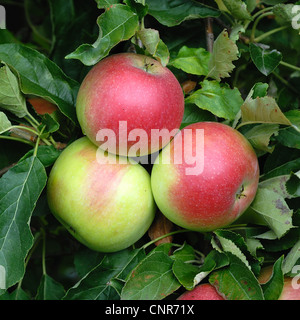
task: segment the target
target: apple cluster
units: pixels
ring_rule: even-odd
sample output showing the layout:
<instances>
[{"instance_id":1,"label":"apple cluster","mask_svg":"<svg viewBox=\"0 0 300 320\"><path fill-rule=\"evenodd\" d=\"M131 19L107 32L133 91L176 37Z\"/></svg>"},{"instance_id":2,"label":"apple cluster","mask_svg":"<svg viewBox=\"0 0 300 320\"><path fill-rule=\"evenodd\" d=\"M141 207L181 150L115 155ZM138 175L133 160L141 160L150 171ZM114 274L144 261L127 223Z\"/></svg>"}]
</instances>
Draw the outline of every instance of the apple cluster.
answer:
<instances>
[{"instance_id":1,"label":"apple cluster","mask_svg":"<svg viewBox=\"0 0 300 320\"><path fill-rule=\"evenodd\" d=\"M84 136L73 142L65 148L53 166L48 180L47 193L49 206L53 214L69 231L76 239L91 249L103 252L112 252L124 249L135 243L146 233L153 221L156 211L160 210L169 220L180 227L196 231L205 232L229 225L245 211L255 197L259 176L259 169L257 157L250 144L242 134L227 125L217 122L201 122L190 125L180 130L184 112L184 95L180 84L172 72L157 61L147 56L133 53L120 53L108 57L102 60L91 69L81 84L77 97L76 108L79 123ZM137 150L135 143L138 143L138 157L158 153L150 172L140 163L132 159L131 150ZM143 132L138 142L133 140L123 129L125 124L129 132ZM153 130L166 133L158 144L153 142ZM167 133L177 131L173 138ZM108 133L105 141L103 132Z\"/></svg>"}]
</instances>

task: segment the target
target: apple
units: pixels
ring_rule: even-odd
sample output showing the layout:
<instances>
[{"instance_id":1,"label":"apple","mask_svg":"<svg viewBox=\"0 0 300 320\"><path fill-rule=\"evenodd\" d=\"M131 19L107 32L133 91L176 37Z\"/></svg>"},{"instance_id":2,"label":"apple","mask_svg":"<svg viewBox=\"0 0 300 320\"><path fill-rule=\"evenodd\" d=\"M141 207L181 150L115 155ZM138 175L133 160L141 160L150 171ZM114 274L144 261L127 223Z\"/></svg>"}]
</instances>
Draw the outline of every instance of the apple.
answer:
<instances>
[{"instance_id":1,"label":"apple","mask_svg":"<svg viewBox=\"0 0 300 320\"><path fill-rule=\"evenodd\" d=\"M177 300L227 300L221 295L220 295L215 287L208 283L204 283L206 284L201 284L196 286L196 287L189 291L184 292L184 293L177 298Z\"/></svg>"},{"instance_id":2,"label":"apple","mask_svg":"<svg viewBox=\"0 0 300 320\"><path fill-rule=\"evenodd\" d=\"M293 286L294 279L290 277L285 276L284 278L284 282L282 291L278 300L300 300L300 290L299 283L295 283ZM258 279L261 284L265 284L269 280L272 275L272 266L267 266L269 267L264 267L261 271L260 275L259 275Z\"/></svg>"},{"instance_id":3,"label":"apple","mask_svg":"<svg viewBox=\"0 0 300 320\"><path fill-rule=\"evenodd\" d=\"M55 216L77 240L91 249L102 252L112 252L121 250L133 244L143 236L150 226L154 218L156 207L151 190L150 175L141 165L120 157L116 158L97 147L85 136L68 145L62 152L52 168L49 177L47 187L47 196L50 209Z\"/></svg>"},{"instance_id":4,"label":"apple","mask_svg":"<svg viewBox=\"0 0 300 320\"><path fill-rule=\"evenodd\" d=\"M78 120L84 134L95 144L112 153L128 156L143 156L159 150L168 143L174 134L170 136L173 130L178 131L182 121L184 110L184 98L183 91L178 81L172 72L157 61L147 56L133 53L118 53L105 58L95 65L88 73L81 84L76 101L76 109Z\"/></svg>"},{"instance_id":5,"label":"apple","mask_svg":"<svg viewBox=\"0 0 300 320\"><path fill-rule=\"evenodd\" d=\"M257 157L252 147L248 141L241 133L227 125L216 122L198 122L190 125L182 129L175 137L160 153L153 165L151 176L151 181L154 198L161 212L171 221L181 227L191 230L204 232L227 226L236 220L248 207L254 199L257 189L259 177L259 166Z\"/></svg>"}]
</instances>

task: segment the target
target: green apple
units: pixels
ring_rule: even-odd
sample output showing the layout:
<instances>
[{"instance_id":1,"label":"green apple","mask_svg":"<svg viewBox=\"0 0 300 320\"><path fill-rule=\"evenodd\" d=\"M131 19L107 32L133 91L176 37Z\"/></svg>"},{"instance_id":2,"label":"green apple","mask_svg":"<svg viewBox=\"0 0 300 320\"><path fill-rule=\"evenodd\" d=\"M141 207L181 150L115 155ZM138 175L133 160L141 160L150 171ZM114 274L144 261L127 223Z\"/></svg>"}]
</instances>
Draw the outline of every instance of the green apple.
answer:
<instances>
[{"instance_id":1,"label":"green apple","mask_svg":"<svg viewBox=\"0 0 300 320\"><path fill-rule=\"evenodd\" d=\"M70 144L62 153L55 163L50 173L47 188L47 196L50 209L54 215L76 239L91 249L102 252L115 252L128 247L140 239L149 228L154 218L156 207L151 190L150 175L141 165L122 157L114 156L103 151L92 143L88 138L83 137Z\"/></svg>"}]
</instances>

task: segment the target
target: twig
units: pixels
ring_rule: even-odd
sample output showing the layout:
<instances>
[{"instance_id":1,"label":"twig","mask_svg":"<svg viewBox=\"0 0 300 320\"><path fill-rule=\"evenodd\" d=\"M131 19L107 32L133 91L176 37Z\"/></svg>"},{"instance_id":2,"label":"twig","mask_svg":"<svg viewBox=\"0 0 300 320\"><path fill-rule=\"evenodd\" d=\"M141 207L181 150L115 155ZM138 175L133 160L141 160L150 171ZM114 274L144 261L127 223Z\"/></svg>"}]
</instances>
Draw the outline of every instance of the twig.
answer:
<instances>
[{"instance_id":1,"label":"twig","mask_svg":"<svg viewBox=\"0 0 300 320\"><path fill-rule=\"evenodd\" d=\"M209 17L205 19L206 38L207 48L208 51L211 52L213 51L214 37L212 23L212 18Z\"/></svg>"}]
</instances>

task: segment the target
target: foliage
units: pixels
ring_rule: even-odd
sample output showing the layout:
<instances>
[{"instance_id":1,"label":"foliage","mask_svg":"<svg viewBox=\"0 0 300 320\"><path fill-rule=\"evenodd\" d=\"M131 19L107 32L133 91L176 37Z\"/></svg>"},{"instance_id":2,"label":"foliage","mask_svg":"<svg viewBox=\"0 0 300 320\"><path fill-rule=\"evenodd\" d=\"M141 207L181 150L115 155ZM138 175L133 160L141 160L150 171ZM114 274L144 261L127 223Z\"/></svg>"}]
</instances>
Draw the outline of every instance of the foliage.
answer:
<instances>
[{"instance_id":1,"label":"foliage","mask_svg":"<svg viewBox=\"0 0 300 320\"><path fill-rule=\"evenodd\" d=\"M199 283L210 282L229 299L278 299L283 285L283 276L292 276L293 267L300 263L300 108L300 49L299 29L295 29L295 19L300 19L292 9L297 1L218 0L214 1L174 0L79 0L27 0L23 2L3 1L7 11L7 29L0 29L0 246L0 299L102 299L174 299L185 290L190 290ZM83 78L93 65L108 55L125 51L134 51L152 56L171 69L183 86L186 104L182 127L195 122L208 120L226 123L240 131L251 142L259 159L261 174L256 198L243 216L230 227L207 233L198 233L176 227L160 234L159 239L169 238L169 242L159 244L147 234L132 248L109 254L90 251L72 238L50 213L45 196L45 188L49 171L63 148L81 135L76 116L75 107L77 91ZM261 268L269 264L273 265L273 276L267 284L261 285L257 278ZM37 112L32 97L42 98L45 103L51 103L55 111L51 113ZM10 25L10 12L20 17L18 24Z\"/></svg>"}]
</instances>

